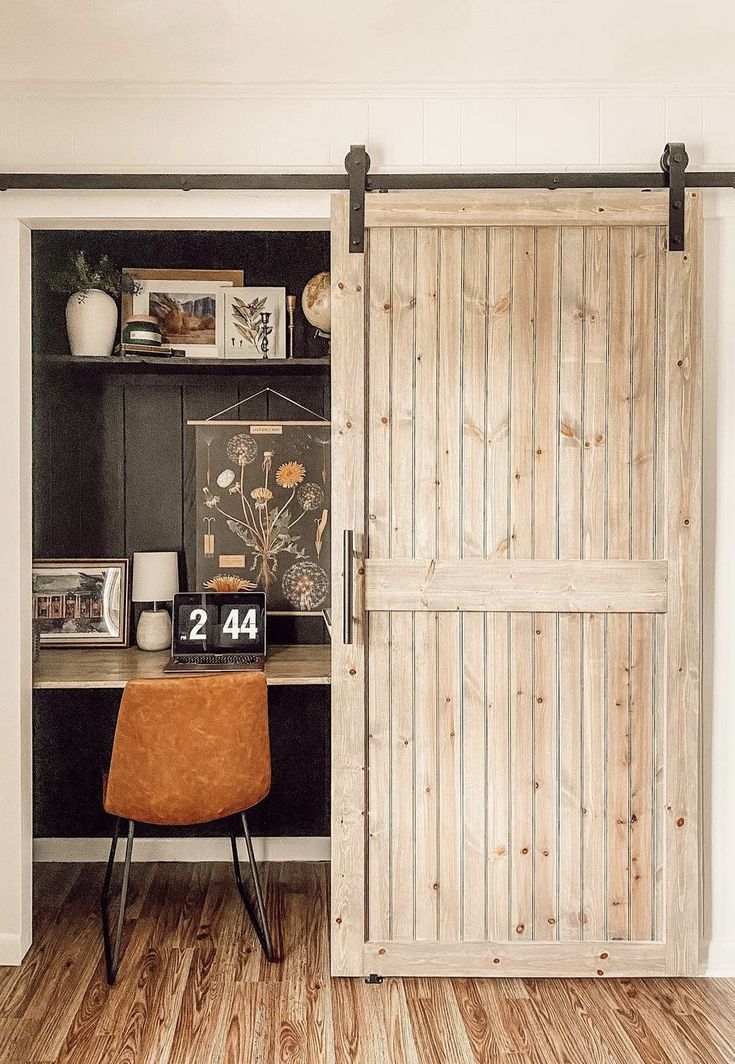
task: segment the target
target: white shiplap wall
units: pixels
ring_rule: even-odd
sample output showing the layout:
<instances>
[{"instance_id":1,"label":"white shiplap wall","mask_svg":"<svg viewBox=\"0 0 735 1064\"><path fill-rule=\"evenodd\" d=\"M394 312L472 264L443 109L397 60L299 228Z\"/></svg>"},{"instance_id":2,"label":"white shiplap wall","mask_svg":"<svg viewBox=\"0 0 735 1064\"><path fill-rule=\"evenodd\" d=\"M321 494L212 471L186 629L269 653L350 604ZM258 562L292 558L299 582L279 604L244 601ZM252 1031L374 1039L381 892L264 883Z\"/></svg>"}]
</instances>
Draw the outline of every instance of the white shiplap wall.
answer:
<instances>
[{"instance_id":1,"label":"white shiplap wall","mask_svg":"<svg viewBox=\"0 0 735 1064\"><path fill-rule=\"evenodd\" d=\"M735 167L735 89L713 93L672 87L617 86L615 90L557 84L520 86L403 86L371 92L363 88L317 86L285 89L221 86L84 85L41 83L0 83L0 169L5 170L111 170L341 168L349 143L367 143L375 169L428 168L657 168L659 154L666 140L685 140L693 167Z\"/></svg>"}]
</instances>

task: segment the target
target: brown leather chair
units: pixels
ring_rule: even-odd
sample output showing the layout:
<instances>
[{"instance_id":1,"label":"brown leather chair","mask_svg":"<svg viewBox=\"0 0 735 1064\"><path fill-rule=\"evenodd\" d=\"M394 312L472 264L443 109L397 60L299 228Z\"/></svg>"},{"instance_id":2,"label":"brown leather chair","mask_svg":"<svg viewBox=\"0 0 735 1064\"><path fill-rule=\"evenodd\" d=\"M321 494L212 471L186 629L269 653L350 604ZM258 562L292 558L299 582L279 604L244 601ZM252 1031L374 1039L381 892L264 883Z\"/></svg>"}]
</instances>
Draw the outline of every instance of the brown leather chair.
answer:
<instances>
[{"instance_id":1,"label":"brown leather chair","mask_svg":"<svg viewBox=\"0 0 735 1064\"><path fill-rule=\"evenodd\" d=\"M106 811L116 817L114 832L102 894L102 921L108 982L112 985L116 977L136 822L170 826L199 824L228 817L234 821L230 834L236 884L269 961L274 957L258 872L245 812L269 793L271 776L266 678L262 671L130 681L125 688L117 721L109 772L103 783L103 804ZM108 897L122 819L128 821L127 843L114 950L110 946ZM257 918L243 885L236 840L240 825L244 833L253 880Z\"/></svg>"}]
</instances>

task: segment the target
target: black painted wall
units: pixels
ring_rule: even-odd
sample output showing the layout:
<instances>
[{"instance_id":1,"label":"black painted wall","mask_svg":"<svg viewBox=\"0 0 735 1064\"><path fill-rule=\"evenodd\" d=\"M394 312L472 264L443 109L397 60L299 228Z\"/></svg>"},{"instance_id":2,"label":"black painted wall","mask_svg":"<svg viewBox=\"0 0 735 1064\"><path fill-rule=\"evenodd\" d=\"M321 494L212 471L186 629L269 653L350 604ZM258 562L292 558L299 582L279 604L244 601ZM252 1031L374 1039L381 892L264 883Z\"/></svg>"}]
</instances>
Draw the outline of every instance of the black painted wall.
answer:
<instances>
[{"instance_id":1,"label":"black painted wall","mask_svg":"<svg viewBox=\"0 0 735 1064\"><path fill-rule=\"evenodd\" d=\"M165 365L137 370L55 362L69 351L64 322L65 296L50 291L49 280L71 251L84 250L92 261L107 253L118 266L245 270L245 285L281 285L298 296L310 276L329 267L329 235L325 232L162 232L36 231L33 235L33 284L34 416L33 463L34 489L33 549L35 557L131 557L136 550L179 550L182 589L192 580L195 557L194 522L194 439L186 420L207 417L268 385L329 417L329 376L327 367L242 371L212 369L173 373ZM99 803L99 777L107 763L119 698L114 691L46 692L34 693L34 737L35 835L44 837L106 834L110 827ZM328 832L328 688L271 688L273 791L251 821L259 835L322 835ZM315 619L273 618L269 625L269 642L326 642L323 622ZM295 357L319 357L327 353L298 306L295 336ZM297 417L293 407L274 396L262 396L242 409L245 417Z\"/></svg>"}]
</instances>

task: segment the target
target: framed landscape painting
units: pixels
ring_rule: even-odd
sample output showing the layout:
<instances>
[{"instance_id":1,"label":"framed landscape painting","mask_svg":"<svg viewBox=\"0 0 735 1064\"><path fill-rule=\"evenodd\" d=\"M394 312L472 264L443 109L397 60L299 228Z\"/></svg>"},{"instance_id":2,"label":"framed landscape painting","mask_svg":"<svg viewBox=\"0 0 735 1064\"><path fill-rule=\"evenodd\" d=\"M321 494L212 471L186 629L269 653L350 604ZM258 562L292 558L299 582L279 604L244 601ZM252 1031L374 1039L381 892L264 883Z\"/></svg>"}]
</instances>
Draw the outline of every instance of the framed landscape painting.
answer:
<instances>
[{"instance_id":1,"label":"framed landscape painting","mask_svg":"<svg viewBox=\"0 0 735 1064\"><path fill-rule=\"evenodd\" d=\"M128 640L129 611L128 606L128 559L40 559L33 562L32 577L32 601L33 619L39 623L41 644L46 646L73 647L127 646Z\"/></svg>"},{"instance_id":2,"label":"framed landscape painting","mask_svg":"<svg viewBox=\"0 0 735 1064\"><path fill-rule=\"evenodd\" d=\"M126 268L123 272L123 302L121 319L122 325L133 314L151 315L155 318L161 332L163 344L184 351L187 356L204 358L222 357L224 353L224 326L223 309L218 300L221 290L242 285L243 271L171 270L137 269Z\"/></svg>"}]
</instances>

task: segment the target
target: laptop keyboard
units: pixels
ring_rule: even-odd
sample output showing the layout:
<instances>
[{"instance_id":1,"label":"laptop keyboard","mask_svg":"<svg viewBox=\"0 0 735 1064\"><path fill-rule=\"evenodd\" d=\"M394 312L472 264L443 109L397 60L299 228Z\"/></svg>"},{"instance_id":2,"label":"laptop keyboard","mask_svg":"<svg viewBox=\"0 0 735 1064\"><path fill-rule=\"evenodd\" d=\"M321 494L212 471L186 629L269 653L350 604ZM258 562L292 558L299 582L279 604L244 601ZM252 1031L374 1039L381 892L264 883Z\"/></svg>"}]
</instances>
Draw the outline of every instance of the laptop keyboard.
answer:
<instances>
[{"instance_id":1,"label":"laptop keyboard","mask_svg":"<svg viewBox=\"0 0 735 1064\"><path fill-rule=\"evenodd\" d=\"M227 664L248 665L261 665L263 660L262 655L246 654L234 654L230 655L214 654L196 654L194 655L177 655L176 660L176 664L207 665Z\"/></svg>"}]
</instances>

